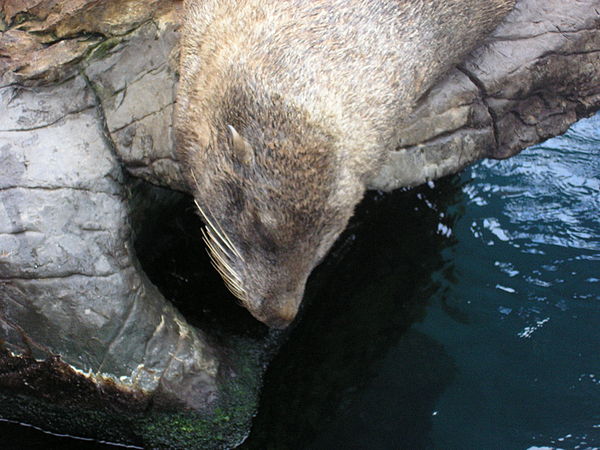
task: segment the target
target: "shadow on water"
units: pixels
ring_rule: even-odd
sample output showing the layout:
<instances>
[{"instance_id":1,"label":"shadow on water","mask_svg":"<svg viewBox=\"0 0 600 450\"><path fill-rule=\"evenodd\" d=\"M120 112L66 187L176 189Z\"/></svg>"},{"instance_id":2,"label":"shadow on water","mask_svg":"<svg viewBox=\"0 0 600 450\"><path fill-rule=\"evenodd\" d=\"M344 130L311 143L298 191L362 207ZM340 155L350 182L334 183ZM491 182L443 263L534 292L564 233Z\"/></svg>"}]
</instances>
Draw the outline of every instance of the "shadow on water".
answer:
<instances>
[{"instance_id":1,"label":"shadow on water","mask_svg":"<svg viewBox=\"0 0 600 450\"><path fill-rule=\"evenodd\" d=\"M423 319L429 299L443 297L444 287L433 274L443 272L446 279L451 278L452 266L445 267L441 252L454 242L445 231L451 228L458 212L454 207L460 194L457 176L441 180L434 189L426 185L409 191L400 191L389 194L369 193L358 209L351 223L323 264L313 274L308 284L303 315L267 372L260 407L252 432L243 449L275 449L336 448L336 433L356 435L356 448L422 448L427 446L427 432L431 425L431 411L437 398L452 381L456 367L442 346L422 333L408 330L412 323ZM365 398L365 391L381 369L382 362L393 347L397 362L393 379L397 381L394 398ZM362 417L359 422L346 416L346 412L360 410L363 402L375 402L380 404L369 407L371 417ZM395 408L394 423L382 422L373 412ZM402 442L395 442L393 436L403 436ZM388 427L393 427L393 433L385 434ZM361 443L361 436L367 436L368 441Z\"/></svg>"}]
</instances>

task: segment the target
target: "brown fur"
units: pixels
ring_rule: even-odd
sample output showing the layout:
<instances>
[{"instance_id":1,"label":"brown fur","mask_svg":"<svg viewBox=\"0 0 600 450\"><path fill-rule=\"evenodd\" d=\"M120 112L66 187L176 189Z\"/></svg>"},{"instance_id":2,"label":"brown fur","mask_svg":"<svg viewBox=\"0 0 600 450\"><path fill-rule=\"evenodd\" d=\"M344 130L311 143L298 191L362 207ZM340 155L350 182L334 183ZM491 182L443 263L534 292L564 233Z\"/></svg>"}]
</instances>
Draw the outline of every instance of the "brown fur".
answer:
<instances>
[{"instance_id":1,"label":"brown fur","mask_svg":"<svg viewBox=\"0 0 600 450\"><path fill-rule=\"evenodd\" d=\"M176 127L179 157L209 231L207 238L215 262L231 289L255 317L273 327L284 327L296 316L308 275L328 251L349 220L370 179L377 173L385 154L396 147L400 122L410 113L421 96L488 33L513 6L514 0L192 0L185 2Z\"/></svg>"}]
</instances>

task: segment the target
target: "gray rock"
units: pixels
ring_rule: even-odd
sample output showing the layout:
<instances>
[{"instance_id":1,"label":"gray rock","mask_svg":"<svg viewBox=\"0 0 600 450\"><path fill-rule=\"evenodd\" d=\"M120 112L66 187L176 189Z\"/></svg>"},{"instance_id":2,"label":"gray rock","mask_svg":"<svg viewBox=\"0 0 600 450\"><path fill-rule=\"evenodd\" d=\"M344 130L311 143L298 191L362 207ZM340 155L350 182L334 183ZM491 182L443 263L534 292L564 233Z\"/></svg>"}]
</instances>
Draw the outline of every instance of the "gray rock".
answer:
<instances>
[{"instance_id":1,"label":"gray rock","mask_svg":"<svg viewBox=\"0 0 600 450\"><path fill-rule=\"evenodd\" d=\"M178 37L173 25L161 30L155 23L148 23L124 38L118 45L111 49L106 58L92 61L85 66L85 72L98 94L106 119L107 128L117 154L130 173L153 183L181 190L186 189L175 157L172 124L173 111L176 89L174 61Z\"/></svg>"},{"instance_id":2,"label":"gray rock","mask_svg":"<svg viewBox=\"0 0 600 450\"><path fill-rule=\"evenodd\" d=\"M500 27L469 58L433 89L402 129L400 147L391 155L378 177L370 182L374 189L391 190L398 187L415 185L458 171L468 164L485 157L504 158L511 156L532 145L562 133L579 118L589 116L600 108L600 85L597 80L600 73L600 2L596 0L569 2L534 0L521 0Z\"/></svg>"},{"instance_id":3,"label":"gray rock","mask_svg":"<svg viewBox=\"0 0 600 450\"><path fill-rule=\"evenodd\" d=\"M92 95L82 76L76 77L56 87L41 87L30 90L7 86L0 91L3 108L10 112L2 123L0 157L4 170L0 182L0 281L2 288L0 320L3 324L3 339L11 353L23 354L32 350L35 357L42 359L58 353L65 362L84 372L105 373L146 391L152 391L181 377L202 378L205 398L194 401L193 407L204 407L215 392L218 361L202 333L188 325L183 317L167 302L140 270L132 248L128 206L121 167L102 133ZM26 331L27 341L19 334Z\"/></svg>"}]
</instances>

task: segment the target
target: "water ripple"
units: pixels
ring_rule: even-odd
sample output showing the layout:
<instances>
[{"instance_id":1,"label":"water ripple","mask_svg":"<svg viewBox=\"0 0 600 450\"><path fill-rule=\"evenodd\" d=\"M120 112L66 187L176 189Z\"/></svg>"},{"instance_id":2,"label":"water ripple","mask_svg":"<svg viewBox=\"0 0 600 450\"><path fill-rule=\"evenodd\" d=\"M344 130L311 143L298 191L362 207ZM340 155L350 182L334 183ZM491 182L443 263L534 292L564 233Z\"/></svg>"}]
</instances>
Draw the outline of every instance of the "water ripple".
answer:
<instances>
[{"instance_id":1,"label":"water ripple","mask_svg":"<svg viewBox=\"0 0 600 450\"><path fill-rule=\"evenodd\" d=\"M488 217L483 220L482 228L487 229L500 240L510 240L516 244L528 241L539 244L600 251L600 240L597 233L600 228L600 114L591 118L580 121L566 135L530 148L517 157L504 161L484 161L473 168L471 172L475 182L466 186L464 190L470 202L481 207L489 206L496 214L501 211L500 217ZM477 183L478 178L486 181Z\"/></svg>"}]
</instances>

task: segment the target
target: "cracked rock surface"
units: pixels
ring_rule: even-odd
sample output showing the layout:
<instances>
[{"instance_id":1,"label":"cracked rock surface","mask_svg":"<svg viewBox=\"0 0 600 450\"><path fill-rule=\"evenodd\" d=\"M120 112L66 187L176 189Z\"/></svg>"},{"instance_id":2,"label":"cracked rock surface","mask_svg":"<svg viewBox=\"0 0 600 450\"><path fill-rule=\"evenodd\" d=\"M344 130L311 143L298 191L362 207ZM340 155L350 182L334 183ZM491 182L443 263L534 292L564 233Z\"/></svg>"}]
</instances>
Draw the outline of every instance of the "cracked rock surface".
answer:
<instances>
[{"instance_id":1,"label":"cracked rock surface","mask_svg":"<svg viewBox=\"0 0 600 450\"><path fill-rule=\"evenodd\" d=\"M481 158L507 158L534 144L565 132L572 123L597 111L600 105L600 0L553 1L541 0L519 0L514 9L496 31L461 64L433 89L403 126L399 147L389 157L380 174L371 183L371 187L384 190L414 185L452 173Z\"/></svg>"},{"instance_id":2,"label":"cracked rock surface","mask_svg":"<svg viewBox=\"0 0 600 450\"><path fill-rule=\"evenodd\" d=\"M141 409L150 407L155 394L189 408L207 411L220 395L218 379L225 363L223 355L202 330L191 326L151 283L141 269L132 246L131 204L128 200L130 175L163 187L186 191L173 149L172 120L177 78L178 2L129 0L5 0L0 6L0 343L7 356L47 360L55 355L76 371L108 377L122 390L147 394ZM571 123L600 109L600 0L518 0L516 8L490 38L428 93L408 120L402 124L398 148L390 154L380 174L369 183L372 188L387 190L414 185L452 173L483 157L506 158L524 148L565 131Z\"/></svg>"},{"instance_id":3,"label":"cracked rock surface","mask_svg":"<svg viewBox=\"0 0 600 450\"><path fill-rule=\"evenodd\" d=\"M133 386L152 392L170 377L186 376L201 377L203 397L194 406L206 405L216 390L215 380L218 362L201 331L191 327L146 278L139 268L131 247L128 203L123 185L123 173L117 159L102 133L93 94L82 76L77 76L57 86L38 87L34 90L5 87L0 92L1 107L10 113L2 120L0 159L3 171L0 181L0 284L2 299L0 306L0 330L8 349L16 354L32 353L38 359L59 353L65 362L85 372L105 373L130 379ZM197 357L189 368L188 356L191 352ZM32 123L32 114L43 120ZM24 330L27 340L20 336Z\"/></svg>"}]
</instances>

